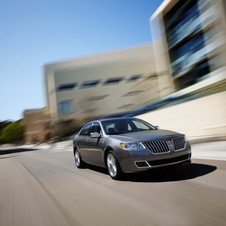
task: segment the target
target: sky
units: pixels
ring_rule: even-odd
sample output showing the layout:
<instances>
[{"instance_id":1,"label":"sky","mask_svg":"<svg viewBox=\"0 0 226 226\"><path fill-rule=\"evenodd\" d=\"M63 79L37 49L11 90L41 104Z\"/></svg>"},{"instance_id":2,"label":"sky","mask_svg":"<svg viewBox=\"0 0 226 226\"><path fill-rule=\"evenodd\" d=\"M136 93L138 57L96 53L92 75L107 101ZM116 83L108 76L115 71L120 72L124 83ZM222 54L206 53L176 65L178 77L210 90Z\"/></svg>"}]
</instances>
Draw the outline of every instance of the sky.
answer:
<instances>
[{"instance_id":1,"label":"sky","mask_svg":"<svg viewBox=\"0 0 226 226\"><path fill-rule=\"evenodd\" d=\"M8 0L6 1L1 1L0 8L0 79L1 84L0 93L0 121L9 120L15 121L23 118L23 110L42 108L46 106L45 88L44 79L44 65L50 63L114 51L152 42L149 19L152 14L164 0L37 0Z\"/></svg>"}]
</instances>

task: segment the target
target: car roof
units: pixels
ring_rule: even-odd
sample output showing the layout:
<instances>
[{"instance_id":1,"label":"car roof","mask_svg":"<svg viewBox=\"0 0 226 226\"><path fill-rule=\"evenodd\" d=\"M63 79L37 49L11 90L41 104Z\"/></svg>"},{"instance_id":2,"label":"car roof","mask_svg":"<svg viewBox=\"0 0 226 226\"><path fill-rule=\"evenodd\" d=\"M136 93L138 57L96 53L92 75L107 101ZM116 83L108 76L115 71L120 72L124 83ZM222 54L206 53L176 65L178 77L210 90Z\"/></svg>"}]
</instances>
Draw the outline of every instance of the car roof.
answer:
<instances>
[{"instance_id":1,"label":"car roof","mask_svg":"<svg viewBox=\"0 0 226 226\"><path fill-rule=\"evenodd\" d=\"M100 119L92 121L93 122L101 122L113 120L121 120L132 119L136 119L138 118L130 117L125 117L121 118L110 118Z\"/></svg>"}]
</instances>

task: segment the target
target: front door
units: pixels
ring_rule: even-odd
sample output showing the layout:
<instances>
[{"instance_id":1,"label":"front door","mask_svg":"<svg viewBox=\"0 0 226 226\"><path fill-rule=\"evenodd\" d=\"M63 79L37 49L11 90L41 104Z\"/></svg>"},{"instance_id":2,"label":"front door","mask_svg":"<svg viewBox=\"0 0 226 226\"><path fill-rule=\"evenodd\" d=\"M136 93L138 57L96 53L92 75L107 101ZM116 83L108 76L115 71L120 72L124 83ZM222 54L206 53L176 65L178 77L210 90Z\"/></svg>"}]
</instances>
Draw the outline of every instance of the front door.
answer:
<instances>
[{"instance_id":1,"label":"front door","mask_svg":"<svg viewBox=\"0 0 226 226\"><path fill-rule=\"evenodd\" d=\"M92 164L103 166L102 159L102 142L104 138L103 139L103 134L101 130L100 124L98 122L94 122L92 125L90 132L90 135L87 141L88 141L88 154L91 158L91 161L94 163ZM96 133L100 134L100 137L97 138L91 137L91 133Z\"/></svg>"}]
</instances>

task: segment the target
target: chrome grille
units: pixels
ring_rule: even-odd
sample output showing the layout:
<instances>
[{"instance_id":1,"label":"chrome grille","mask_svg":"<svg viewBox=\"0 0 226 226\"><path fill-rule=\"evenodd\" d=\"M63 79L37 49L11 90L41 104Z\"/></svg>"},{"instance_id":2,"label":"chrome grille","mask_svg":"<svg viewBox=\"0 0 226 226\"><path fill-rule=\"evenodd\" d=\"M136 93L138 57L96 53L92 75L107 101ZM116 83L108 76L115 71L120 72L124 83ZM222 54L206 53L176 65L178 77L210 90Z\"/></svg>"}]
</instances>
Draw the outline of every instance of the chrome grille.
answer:
<instances>
[{"instance_id":1,"label":"chrome grille","mask_svg":"<svg viewBox=\"0 0 226 226\"><path fill-rule=\"evenodd\" d=\"M170 152L169 148L167 144L164 140L160 140L156 141L148 141L142 142L145 147L150 150L153 154L157 154L166 153Z\"/></svg>"},{"instance_id":2,"label":"chrome grille","mask_svg":"<svg viewBox=\"0 0 226 226\"><path fill-rule=\"evenodd\" d=\"M178 138L174 138L173 140L175 151L177 151L185 148L185 142L186 144L185 139L184 137L180 137Z\"/></svg>"}]
</instances>

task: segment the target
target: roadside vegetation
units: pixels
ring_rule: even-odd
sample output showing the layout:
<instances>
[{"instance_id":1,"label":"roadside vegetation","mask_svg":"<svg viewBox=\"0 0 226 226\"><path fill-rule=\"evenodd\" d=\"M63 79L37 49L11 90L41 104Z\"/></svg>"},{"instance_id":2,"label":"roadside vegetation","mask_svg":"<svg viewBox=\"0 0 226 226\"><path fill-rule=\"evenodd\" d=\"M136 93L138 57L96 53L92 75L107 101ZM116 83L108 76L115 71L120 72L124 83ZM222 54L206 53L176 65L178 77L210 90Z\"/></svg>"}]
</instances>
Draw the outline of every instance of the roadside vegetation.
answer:
<instances>
[{"instance_id":1,"label":"roadside vegetation","mask_svg":"<svg viewBox=\"0 0 226 226\"><path fill-rule=\"evenodd\" d=\"M13 122L11 121L0 121L0 144L4 144L8 143L19 144L23 142L24 126L23 122L20 120L18 121Z\"/></svg>"}]
</instances>

